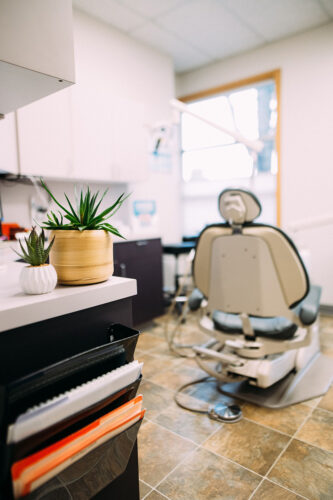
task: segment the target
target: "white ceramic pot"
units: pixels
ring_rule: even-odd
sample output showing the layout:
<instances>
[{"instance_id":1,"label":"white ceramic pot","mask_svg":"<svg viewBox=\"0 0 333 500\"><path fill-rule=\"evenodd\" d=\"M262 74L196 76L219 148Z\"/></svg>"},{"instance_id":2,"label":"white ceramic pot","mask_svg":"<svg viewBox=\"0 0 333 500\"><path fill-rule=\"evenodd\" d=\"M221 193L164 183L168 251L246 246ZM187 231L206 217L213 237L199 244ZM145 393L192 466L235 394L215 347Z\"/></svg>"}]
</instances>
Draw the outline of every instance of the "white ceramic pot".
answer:
<instances>
[{"instance_id":1,"label":"white ceramic pot","mask_svg":"<svg viewBox=\"0 0 333 500\"><path fill-rule=\"evenodd\" d=\"M42 294L51 292L55 287L57 283L57 275L54 267L50 264L46 264L39 266L25 266L22 270L20 276L20 284L23 290L27 294Z\"/></svg>"}]
</instances>

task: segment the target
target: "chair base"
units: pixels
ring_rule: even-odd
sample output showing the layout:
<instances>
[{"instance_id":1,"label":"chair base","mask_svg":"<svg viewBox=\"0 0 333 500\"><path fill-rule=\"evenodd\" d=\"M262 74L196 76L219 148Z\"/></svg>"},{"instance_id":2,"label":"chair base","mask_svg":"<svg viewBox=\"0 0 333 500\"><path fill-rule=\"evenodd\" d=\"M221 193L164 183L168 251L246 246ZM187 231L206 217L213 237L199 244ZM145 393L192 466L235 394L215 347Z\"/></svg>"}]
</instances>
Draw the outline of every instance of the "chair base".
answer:
<instances>
[{"instance_id":1,"label":"chair base","mask_svg":"<svg viewBox=\"0 0 333 500\"><path fill-rule=\"evenodd\" d=\"M300 372L292 372L276 383L268 388L264 389L252 385L247 381L231 383L218 384L218 389L222 394L269 408L281 408L310 399L321 396L326 393L330 386L333 379L333 363L331 358L318 352Z\"/></svg>"}]
</instances>

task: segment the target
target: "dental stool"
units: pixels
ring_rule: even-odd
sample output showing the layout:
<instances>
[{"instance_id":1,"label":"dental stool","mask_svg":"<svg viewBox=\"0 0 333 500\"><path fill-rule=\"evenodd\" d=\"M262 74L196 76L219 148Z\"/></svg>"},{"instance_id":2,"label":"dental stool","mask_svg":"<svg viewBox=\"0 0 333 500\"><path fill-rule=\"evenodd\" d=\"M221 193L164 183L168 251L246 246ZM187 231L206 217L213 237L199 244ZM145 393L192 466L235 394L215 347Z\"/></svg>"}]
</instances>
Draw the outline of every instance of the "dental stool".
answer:
<instances>
[{"instance_id":1,"label":"dental stool","mask_svg":"<svg viewBox=\"0 0 333 500\"><path fill-rule=\"evenodd\" d=\"M306 269L294 244L280 229L269 225L253 223L262 210L257 198L249 192L238 189L227 189L222 192L219 198L220 213L226 222L206 227L201 234L197 244L193 267L194 282L207 301L206 313L200 320L200 329L211 337L206 344L193 347L195 358L200 367L219 381L219 389L223 394L270 408L279 408L322 395L328 390L333 377L333 364L330 358L320 353L318 323L318 316L321 287L310 285Z\"/></svg>"}]
</instances>

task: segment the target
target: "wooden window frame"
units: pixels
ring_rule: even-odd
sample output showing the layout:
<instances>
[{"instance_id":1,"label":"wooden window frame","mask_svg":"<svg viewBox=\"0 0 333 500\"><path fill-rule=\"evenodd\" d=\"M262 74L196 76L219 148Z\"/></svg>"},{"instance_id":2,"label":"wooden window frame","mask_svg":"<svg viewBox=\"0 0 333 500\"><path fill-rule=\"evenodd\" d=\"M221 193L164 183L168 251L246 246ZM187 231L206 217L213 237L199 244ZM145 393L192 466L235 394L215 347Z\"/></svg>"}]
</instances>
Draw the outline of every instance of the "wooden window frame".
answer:
<instances>
[{"instance_id":1,"label":"wooden window frame","mask_svg":"<svg viewBox=\"0 0 333 500\"><path fill-rule=\"evenodd\" d=\"M277 107L276 141L277 162L276 187L276 218L277 226L281 227L281 147L280 143L281 139L280 129L281 117L281 69L276 69L271 71L249 77L236 81L231 82L184 96L177 98L182 102L186 103L194 101L224 93L234 89L248 86L267 80L274 80L276 89Z\"/></svg>"}]
</instances>

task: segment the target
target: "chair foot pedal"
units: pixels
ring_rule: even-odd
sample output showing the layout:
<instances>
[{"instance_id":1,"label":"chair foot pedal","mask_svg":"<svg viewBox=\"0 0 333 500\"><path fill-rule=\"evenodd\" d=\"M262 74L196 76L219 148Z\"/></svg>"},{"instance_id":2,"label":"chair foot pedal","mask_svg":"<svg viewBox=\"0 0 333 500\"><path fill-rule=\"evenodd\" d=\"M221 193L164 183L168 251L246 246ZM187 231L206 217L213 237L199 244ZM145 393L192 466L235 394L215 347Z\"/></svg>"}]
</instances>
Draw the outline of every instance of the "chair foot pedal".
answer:
<instances>
[{"instance_id":1,"label":"chair foot pedal","mask_svg":"<svg viewBox=\"0 0 333 500\"><path fill-rule=\"evenodd\" d=\"M242 410L238 405L221 402L213 406L210 406L208 410L208 414L211 419L219 421L225 423L234 423L239 421L242 417Z\"/></svg>"}]
</instances>

